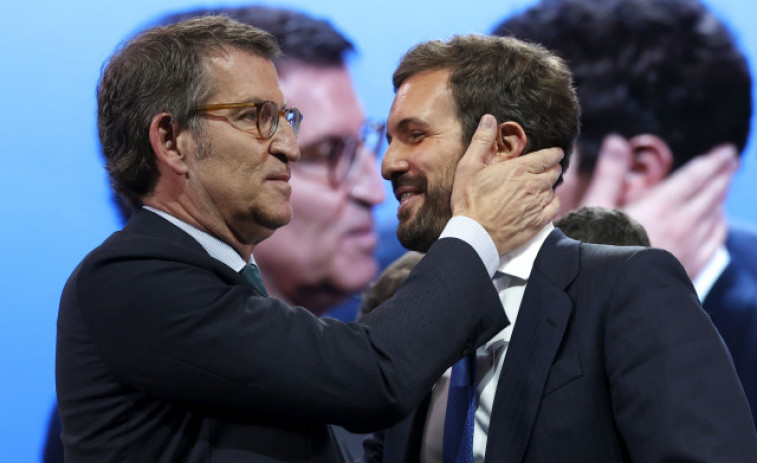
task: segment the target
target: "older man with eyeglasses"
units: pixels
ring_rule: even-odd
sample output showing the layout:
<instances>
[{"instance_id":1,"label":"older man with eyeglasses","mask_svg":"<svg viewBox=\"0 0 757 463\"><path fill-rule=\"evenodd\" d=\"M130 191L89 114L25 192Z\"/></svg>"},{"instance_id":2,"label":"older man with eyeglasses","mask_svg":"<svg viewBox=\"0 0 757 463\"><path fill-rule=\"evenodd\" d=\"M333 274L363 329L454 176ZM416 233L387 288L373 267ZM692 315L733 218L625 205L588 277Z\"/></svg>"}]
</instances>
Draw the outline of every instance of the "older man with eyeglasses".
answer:
<instances>
[{"instance_id":1,"label":"older man with eyeglasses","mask_svg":"<svg viewBox=\"0 0 757 463\"><path fill-rule=\"evenodd\" d=\"M374 251L378 240L374 225L373 208L384 200L384 191L377 161L384 135L384 124L366 119L345 61L354 50L351 42L329 23L294 10L271 7L246 6L240 7L192 10L168 16L161 22L168 23L208 14L222 14L264 30L276 37L282 48L283 56L275 60L282 90L289 104L300 109L308 117L298 137L301 159L292 165L290 183L293 189L291 198L292 221L256 248L255 254L268 293L292 304L303 305L317 315L324 315L344 301L348 304L334 315L343 320L354 319L357 303L349 304L349 297L363 290L377 274L378 266ZM208 112L219 117L222 112Z\"/></svg>"},{"instance_id":2,"label":"older man with eyeglasses","mask_svg":"<svg viewBox=\"0 0 757 463\"><path fill-rule=\"evenodd\" d=\"M160 22L167 24L190 18L212 14L223 14L267 31L276 37L283 49L284 56L275 60L279 70L280 84L289 107L281 108L273 101L253 102L225 102L195 108L200 117L227 123L242 131L275 134L280 118L289 121L299 132L300 160L291 165L291 222L255 248L255 256L269 295L293 304L302 305L317 315L328 314L344 320L354 320L358 299L349 297L364 289L376 274L377 264L374 252L377 240L371 209L383 200L383 190L376 160L384 137L384 124L365 118L345 62L354 46L329 23L297 11L272 7L244 7L188 11L163 18ZM341 428L334 428L349 460L357 456L361 447L361 436L348 434ZM58 427L53 426L48 441L48 463L61 462L63 457L55 457L55 450L60 448ZM302 113L308 114L307 121L299 130Z\"/></svg>"}]
</instances>

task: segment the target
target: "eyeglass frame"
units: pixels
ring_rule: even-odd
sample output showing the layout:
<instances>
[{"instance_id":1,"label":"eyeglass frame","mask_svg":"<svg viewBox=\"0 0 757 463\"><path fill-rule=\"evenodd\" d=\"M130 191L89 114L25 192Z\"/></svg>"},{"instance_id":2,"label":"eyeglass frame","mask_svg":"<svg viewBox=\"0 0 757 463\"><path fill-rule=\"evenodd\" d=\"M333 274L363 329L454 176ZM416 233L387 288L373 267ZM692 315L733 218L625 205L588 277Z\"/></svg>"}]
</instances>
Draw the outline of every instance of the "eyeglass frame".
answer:
<instances>
[{"instance_id":1,"label":"eyeglass frame","mask_svg":"<svg viewBox=\"0 0 757 463\"><path fill-rule=\"evenodd\" d=\"M204 105L194 108L195 113L201 113L224 109L255 108L255 124L257 131L257 135L264 139L269 139L274 136L278 128L279 120L283 117L293 130L296 136L298 135L301 122L304 116L296 107L286 107L281 110L276 102L270 100L259 102L231 103L217 103ZM275 112L278 117L271 117L271 126L267 134L264 135L260 125L260 115L265 104L272 105L272 116ZM250 130L238 126L229 116L218 114L213 116L221 117L238 130L252 134Z\"/></svg>"},{"instance_id":2,"label":"eyeglass frame","mask_svg":"<svg viewBox=\"0 0 757 463\"><path fill-rule=\"evenodd\" d=\"M331 149L322 158L327 162L328 168L328 180L329 184L332 188L336 188L343 184L346 184L355 171L355 167L359 165L358 158L360 157L358 152L362 149L364 149L379 157L384 140L386 125L380 121L374 120L365 120L361 126L359 135L357 137L349 135L336 138L333 140L338 140L342 146L338 153L337 162L331 162L330 156L334 153L335 144L332 144ZM293 168L301 170L306 175L311 175L307 170L302 168L309 162L303 156L303 152L312 147L331 140L324 140L305 147L300 147L301 157L297 163L293 164ZM337 173L335 167L338 163L338 159L344 156L349 149L349 163L339 179ZM377 136L374 146L368 146L366 142L371 132Z\"/></svg>"}]
</instances>

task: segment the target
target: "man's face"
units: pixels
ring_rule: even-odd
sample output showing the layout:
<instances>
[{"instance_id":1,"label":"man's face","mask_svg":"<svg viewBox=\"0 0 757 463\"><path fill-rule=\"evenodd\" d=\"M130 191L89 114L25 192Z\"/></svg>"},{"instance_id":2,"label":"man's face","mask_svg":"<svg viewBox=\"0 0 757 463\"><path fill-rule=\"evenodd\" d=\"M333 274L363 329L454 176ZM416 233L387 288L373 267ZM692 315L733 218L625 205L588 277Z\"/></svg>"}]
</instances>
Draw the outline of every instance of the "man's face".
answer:
<instances>
[{"instance_id":1,"label":"man's face","mask_svg":"<svg viewBox=\"0 0 757 463\"><path fill-rule=\"evenodd\" d=\"M397 91L387 122L387 131L390 143L383 160L382 176L392 182L395 195L400 202L398 209L399 224L397 234L401 243L408 249L425 252L438 237L451 215L450 199L456 167L465 150L462 140L463 129L448 81L450 70L436 70L421 72L407 79Z\"/></svg>"},{"instance_id":2,"label":"man's face","mask_svg":"<svg viewBox=\"0 0 757 463\"><path fill-rule=\"evenodd\" d=\"M239 109L224 109L201 115L205 128L198 133L187 131L178 141L183 153L187 153L187 195L191 204L187 206L205 229L229 242L251 245L269 236L277 228L288 223L291 218L290 195L290 163L298 159L296 139L292 128L282 119L273 138L264 139L255 134L242 131L231 124L227 118L242 117ZM267 59L235 49L230 49L225 53L209 59L209 77L216 91L208 100L206 104L274 101L280 108L284 107L284 99L273 64Z\"/></svg>"},{"instance_id":3,"label":"man's face","mask_svg":"<svg viewBox=\"0 0 757 463\"><path fill-rule=\"evenodd\" d=\"M300 109L304 116L298 141L303 158L292 166L292 222L255 249L255 257L263 270L268 286L276 288L280 296L294 303L303 304L317 314L321 314L351 294L364 288L375 276L378 267L373 253L377 242L371 208L384 200L383 186L376 163L376 154L359 148L353 169L345 180L335 183L328 180L325 158L314 155L313 146L327 146L346 137L358 138L364 116L346 66L323 67L297 62L287 62L281 68L281 86L290 104Z\"/></svg>"}]
</instances>

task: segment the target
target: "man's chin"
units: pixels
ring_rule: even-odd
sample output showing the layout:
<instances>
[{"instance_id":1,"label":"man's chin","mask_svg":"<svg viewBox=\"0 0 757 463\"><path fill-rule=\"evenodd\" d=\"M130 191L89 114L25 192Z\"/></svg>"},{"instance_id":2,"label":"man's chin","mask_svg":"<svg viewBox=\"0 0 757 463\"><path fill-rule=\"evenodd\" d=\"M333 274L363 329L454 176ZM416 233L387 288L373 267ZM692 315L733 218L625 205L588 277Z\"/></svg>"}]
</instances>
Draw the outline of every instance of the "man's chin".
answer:
<instances>
[{"instance_id":1,"label":"man's chin","mask_svg":"<svg viewBox=\"0 0 757 463\"><path fill-rule=\"evenodd\" d=\"M397 236L400 242L406 249L425 253L438 238L445 226L451 216L451 212L440 207L427 207L414 214L404 211L399 211L398 216L399 224L397 230Z\"/></svg>"},{"instance_id":2,"label":"man's chin","mask_svg":"<svg viewBox=\"0 0 757 463\"><path fill-rule=\"evenodd\" d=\"M434 237L427 236L426 234L420 233L415 233L409 230L400 228L402 227L400 226L397 231L397 237L403 247L409 250L423 253L427 252L433 243L438 238L439 234Z\"/></svg>"},{"instance_id":3,"label":"man's chin","mask_svg":"<svg viewBox=\"0 0 757 463\"><path fill-rule=\"evenodd\" d=\"M283 213L278 215L258 216L255 217L255 230L256 238L253 242L256 244L270 237L278 229L286 225L292 220L291 208L288 213Z\"/></svg>"}]
</instances>

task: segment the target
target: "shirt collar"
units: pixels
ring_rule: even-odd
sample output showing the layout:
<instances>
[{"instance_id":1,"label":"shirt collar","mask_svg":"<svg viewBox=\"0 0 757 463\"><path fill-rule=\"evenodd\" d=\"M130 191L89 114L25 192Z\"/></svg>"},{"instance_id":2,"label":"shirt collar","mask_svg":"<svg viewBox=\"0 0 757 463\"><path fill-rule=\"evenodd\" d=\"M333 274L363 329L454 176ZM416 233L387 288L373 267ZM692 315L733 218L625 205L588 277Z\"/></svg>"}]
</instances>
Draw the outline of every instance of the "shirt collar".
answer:
<instances>
[{"instance_id":1,"label":"shirt collar","mask_svg":"<svg viewBox=\"0 0 757 463\"><path fill-rule=\"evenodd\" d=\"M731 261L730 253L725 246L720 246L705 266L693 280L693 284L701 302L704 301L709 292Z\"/></svg>"},{"instance_id":2,"label":"shirt collar","mask_svg":"<svg viewBox=\"0 0 757 463\"><path fill-rule=\"evenodd\" d=\"M538 253L543 243L555 227L552 223L548 223L540 232L524 245L500 257L498 271L504 274L524 280L528 280Z\"/></svg>"},{"instance_id":3,"label":"shirt collar","mask_svg":"<svg viewBox=\"0 0 757 463\"><path fill-rule=\"evenodd\" d=\"M143 206L143 208L160 216L167 220L188 234L198 242L206 251L209 255L225 264L238 273L248 263L228 244L204 231L201 230L165 212L150 206ZM249 263L255 264L254 258L251 253Z\"/></svg>"}]
</instances>

